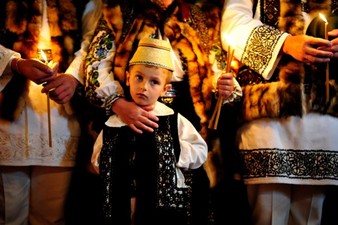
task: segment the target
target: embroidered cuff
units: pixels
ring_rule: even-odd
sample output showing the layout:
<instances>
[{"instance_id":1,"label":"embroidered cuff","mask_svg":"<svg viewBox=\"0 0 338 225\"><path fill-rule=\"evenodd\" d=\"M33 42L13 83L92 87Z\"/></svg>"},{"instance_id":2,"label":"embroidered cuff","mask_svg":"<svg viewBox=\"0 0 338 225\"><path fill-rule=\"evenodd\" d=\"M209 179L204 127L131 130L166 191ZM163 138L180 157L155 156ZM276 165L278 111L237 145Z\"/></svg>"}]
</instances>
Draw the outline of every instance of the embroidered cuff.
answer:
<instances>
[{"instance_id":1,"label":"embroidered cuff","mask_svg":"<svg viewBox=\"0 0 338 225\"><path fill-rule=\"evenodd\" d=\"M235 89L234 89L229 97L225 99L224 100L223 104L225 104L235 102L240 100L242 96L242 90L237 88L236 86Z\"/></svg>"},{"instance_id":2,"label":"embroidered cuff","mask_svg":"<svg viewBox=\"0 0 338 225\"><path fill-rule=\"evenodd\" d=\"M124 98L125 96L122 94L115 94L110 96L105 99L105 103L106 115L109 116L113 115L114 113L111 108L112 108L113 103L120 98Z\"/></svg>"}]
</instances>

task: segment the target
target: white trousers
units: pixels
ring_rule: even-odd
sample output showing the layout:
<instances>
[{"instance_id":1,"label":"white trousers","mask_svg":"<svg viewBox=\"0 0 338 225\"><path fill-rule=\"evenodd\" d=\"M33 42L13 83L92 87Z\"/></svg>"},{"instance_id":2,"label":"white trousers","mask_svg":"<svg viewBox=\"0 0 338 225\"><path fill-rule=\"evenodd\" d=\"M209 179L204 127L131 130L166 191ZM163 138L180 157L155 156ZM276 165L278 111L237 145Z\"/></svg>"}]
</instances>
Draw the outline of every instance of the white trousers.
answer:
<instances>
[{"instance_id":1,"label":"white trousers","mask_svg":"<svg viewBox=\"0 0 338 225\"><path fill-rule=\"evenodd\" d=\"M249 203L250 203L252 210L252 217L255 225L320 225L321 221L323 204L326 186L302 185L274 184L265 184L263 185L247 185Z\"/></svg>"},{"instance_id":2,"label":"white trousers","mask_svg":"<svg viewBox=\"0 0 338 225\"><path fill-rule=\"evenodd\" d=\"M68 192L71 176L73 169L66 167L25 166L24 167L10 166L0 166L0 225L65 225L64 212L64 207Z\"/></svg>"}]
</instances>

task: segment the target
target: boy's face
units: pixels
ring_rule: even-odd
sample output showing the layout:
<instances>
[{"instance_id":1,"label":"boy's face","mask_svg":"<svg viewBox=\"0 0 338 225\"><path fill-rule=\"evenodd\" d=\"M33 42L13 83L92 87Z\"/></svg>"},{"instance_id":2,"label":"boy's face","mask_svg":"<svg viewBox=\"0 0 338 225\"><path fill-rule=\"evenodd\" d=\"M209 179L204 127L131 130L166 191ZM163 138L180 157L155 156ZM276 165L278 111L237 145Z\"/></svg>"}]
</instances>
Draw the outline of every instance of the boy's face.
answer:
<instances>
[{"instance_id":1,"label":"boy's face","mask_svg":"<svg viewBox=\"0 0 338 225\"><path fill-rule=\"evenodd\" d=\"M135 64L137 65L132 65L127 73L127 85L130 86L130 94L134 102L140 106L147 106L155 104L159 97L165 94L170 85L167 85L167 78L170 73L168 70L161 68L139 64Z\"/></svg>"}]
</instances>

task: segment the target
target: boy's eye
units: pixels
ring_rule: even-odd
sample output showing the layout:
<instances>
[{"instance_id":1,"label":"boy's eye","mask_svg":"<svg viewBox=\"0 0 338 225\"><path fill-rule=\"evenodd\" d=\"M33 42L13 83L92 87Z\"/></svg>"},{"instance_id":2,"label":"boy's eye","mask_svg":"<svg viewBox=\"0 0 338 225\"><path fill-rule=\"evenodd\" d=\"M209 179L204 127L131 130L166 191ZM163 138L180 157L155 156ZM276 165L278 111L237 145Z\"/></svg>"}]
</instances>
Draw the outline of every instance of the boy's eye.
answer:
<instances>
[{"instance_id":1,"label":"boy's eye","mask_svg":"<svg viewBox=\"0 0 338 225\"><path fill-rule=\"evenodd\" d=\"M136 80L142 80L142 76L138 75L135 76Z\"/></svg>"},{"instance_id":2,"label":"boy's eye","mask_svg":"<svg viewBox=\"0 0 338 225\"><path fill-rule=\"evenodd\" d=\"M152 84L155 85L159 84L160 83L156 80L152 80Z\"/></svg>"}]
</instances>

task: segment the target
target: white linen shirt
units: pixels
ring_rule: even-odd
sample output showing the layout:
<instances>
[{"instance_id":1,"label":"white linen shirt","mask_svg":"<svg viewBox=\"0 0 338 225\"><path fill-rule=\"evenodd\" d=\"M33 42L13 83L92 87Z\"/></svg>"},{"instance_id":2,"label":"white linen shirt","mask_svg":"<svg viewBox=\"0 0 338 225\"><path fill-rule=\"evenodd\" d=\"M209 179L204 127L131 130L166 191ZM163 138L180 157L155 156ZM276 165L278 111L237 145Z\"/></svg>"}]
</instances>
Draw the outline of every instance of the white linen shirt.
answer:
<instances>
[{"instance_id":1,"label":"white linen shirt","mask_svg":"<svg viewBox=\"0 0 338 225\"><path fill-rule=\"evenodd\" d=\"M180 145L180 155L179 159L177 163L177 167L181 169L194 169L198 168L203 165L207 158L208 149L207 144L191 123L184 117L178 113L177 121L179 141ZM93 167L98 171L99 160L99 156L102 148L103 140L103 132L101 131L95 143L91 161ZM163 116L175 114L173 110L162 103L156 102L154 109L149 113L151 113L157 116ZM116 115L111 115L105 124L110 127L117 127L128 126ZM177 173L181 174L181 171L177 171ZM181 177L180 175L177 176Z\"/></svg>"},{"instance_id":2,"label":"white linen shirt","mask_svg":"<svg viewBox=\"0 0 338 225\"><path fill-rule=\"evenodd\" d=\"M80 131L79 123L74 114L71 108L68 104L63 105L59 105L50 99L51 125L52 147L49 146L49 142L47 110L47 95L41 93L42 86L29 81L29 86L26 92L20 97L16 112L17 116L14 121L10 121L0 118L0 165L13 166L28 166L32 165L47 166L60 166L69 167L75 165L76 153L78 146ZM0 45L0 66L1 70L0 77L0 92L4 89L13 76L13 74L9 66L10 59L13 57L20 57L20 55Z\"/></svg>"},{"instance_id":3,"label":"white linen shirt","mask_svg":"<svg viewBox=\"0 0 338 225\"><path fill-rule=\"evenodd\" d=\"M328 115L322 115L318 113L308 113L301 117L291 116L285 119L271 118L256 119L240 127L237 133L237 141L240 151L253 151L259 149L267 149L301 151L338 151L338 141L337 137L338 129L338 118ZM228 0L223 9L221 32L223 48L227 48L228 44L226 41L226 36L231 36L236 42L234 47L235 51L235 57L241 59L248 39L252 31L258 26L263 25L259 18L260 13L256 11L254 19L252 12L253 5L251 0ZM331 184L338 185L338 180L330 179L300 179L285 177L271 177L261 177L248 179L244 179L247 184L278 183L299 184L312 184L316 185L323 184ZM265 70L260 72L265 79L270 79L279 61L281 48L288 33L283 33L273 51L273 56L267 62L268 65ZM304 15L305 20L305 30L311 19L308 15ZM259 2L256 10L260 9Z\"/></svg>"}]
</instances>

